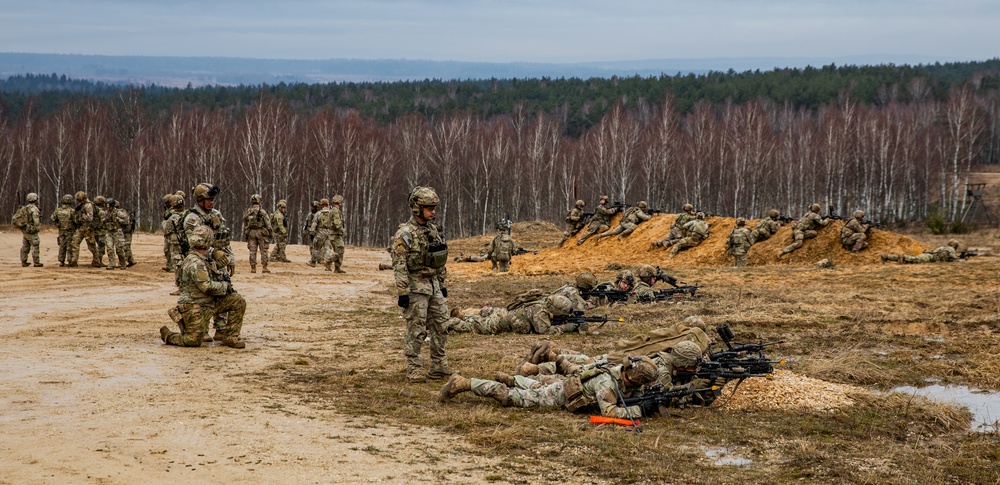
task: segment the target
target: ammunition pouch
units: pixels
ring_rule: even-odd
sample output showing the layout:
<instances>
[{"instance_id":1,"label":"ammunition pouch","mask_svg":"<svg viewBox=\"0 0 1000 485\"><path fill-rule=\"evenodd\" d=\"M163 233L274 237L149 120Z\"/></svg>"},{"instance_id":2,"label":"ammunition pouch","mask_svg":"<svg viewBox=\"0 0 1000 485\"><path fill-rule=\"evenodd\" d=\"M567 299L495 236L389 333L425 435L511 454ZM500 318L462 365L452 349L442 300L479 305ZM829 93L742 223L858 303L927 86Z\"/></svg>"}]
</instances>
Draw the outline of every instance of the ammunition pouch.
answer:
<instances>
[{"instance_id":1,"label":"ammunition pouch","mask_svg":"<svg viewBox=\"0 0 1000 485\"><path fill-rule=\"evenodd\" d=\"M568 411L572 412L592 404L586 396L583 391L582 381L579 375L575 375L568 378L563 381L563 386L566 397L565 407Z\"/></svg>"},{"instance_id":2,"label":"ammunition pouch","mask_svg":"<svg viewBox=\"0 0 1000 485\"><path fill-rule=\"evenodd\" d=\"M183 315L181 311L178 306L174 306L169 308L167 312L173 322L177 324L182 324L183 320Z\"/></svg>"},{"instance_id":3,"label":"ammunition pouch","mask_svg":"<svg viewBox=\"0 0 1000 485\"><path fill-rule=\"evenodd\" d=\"M428 268L437 269L444 267L448 258L448 250L447 245L444 241L427 246L424 263Z\"/></svg>"}]
</instances>

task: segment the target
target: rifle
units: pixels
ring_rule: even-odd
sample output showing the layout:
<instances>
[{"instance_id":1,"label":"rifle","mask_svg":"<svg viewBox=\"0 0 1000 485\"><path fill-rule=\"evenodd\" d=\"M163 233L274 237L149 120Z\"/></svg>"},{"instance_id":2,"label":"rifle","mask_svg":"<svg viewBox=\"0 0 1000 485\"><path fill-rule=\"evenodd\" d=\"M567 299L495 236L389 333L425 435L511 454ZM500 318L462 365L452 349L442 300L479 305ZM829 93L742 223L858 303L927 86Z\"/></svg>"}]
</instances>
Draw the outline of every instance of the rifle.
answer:
<instances>
[{"instance_id":1,"label":"rifle","mask_svg":"<svg viewBox=\"0 0 1000 485\"><path fill-rule=\"evenodd\" d=\"M692 285L687 285L669 289L655 290L653 295L648 297L640 297L637 302L644 303L650 303L656 301L661 301L675 298L682 298L684 294L688 294L692 297L696 296L696 291L701 287Z\"/></svg>"},{"instance_id":2,"label":"rifle","mask_svg":"<svg viewBox=\"0 0 1000 485\"><path fill-rule=\"evenodd\" d=\"M608 207L615 209L619 212L623 212L625 209L629 207L629 205L622 202L615 201Z\"/></svg>"},{"instance_id":3,"label":"rifle","mask_svg":"<svg viewBox=\"0 0 1000 485\"><path fill-rule=\"evenodd\" d=\"M583 212L578 223L581 227L587 225L596 213L597 212Z\"/></svg>"},{"instance_id":4,"label":"rifle","mask_svg":"<svg viewBox=\"0 0 1000 485\"><path fill-rule=\"evenodd\" d=\"M835 212L833 206L831 205L829 206L828 207L828 215L824 217L827 219L843 221L843 218Z\"/></svg>"},{"instance_id":5,"label":"rifle","mask_svg":"<svg viewBox=\"0 0 1000 485\"><path fill-rule=\"evenodd\" d=\"M979 253L972 251L964 251L960 253L959 254L959 259L968 259L980 255Z\"/></svg>"},{"instance_id":6,"label":"rifle","mask_svg":"<svg viewBox=\"0 0 1000 485\"><path fill-rule=\"evenodd\" d=\"M711 392L719 396L720 392L718 386L713 386L705 388L672 390L664 388L662 384L645 387L643 394L640 396L622 399L624 406L640 405L645 402L652 401L658 405L664 407L670 407L676 404L675 400L689 395L698 393Z\"/></svg>"},{"instance_id":7,"label":"rifle","mask_svg":"<svg viewBox=\"0 0 1000 485\"><path fill-rule=\"evenodd\" d=\"M553 325L564 325L569 324L573 326L573 330L581 331L586 331L589 327L589 323L605 323L609 320L607 315L591 316L584 316L584 310L573 310L570 315L561 315L553 316L551 321ZM623 321L621 318L617 321Z\"/></svg>"},{"instance_id":8,"label":"rifle","mask_svg":"<svg viewBox=\"0 0 1000 485\"><path fill-rule=\"evenodd\" d=\"M869 226L869 229L874 228L880 229L882 228L882 224L881 223L865 219L865 220L860 221L860 224Z\"/></svg>"},{"instance_id":9,"label":"rifle","mask_svg":"<svg viewBox=\"0 0 1000 485\"><path fill-rule=\"evenodd\" d=\"M677 371L677 377L684 381L692 378L707 379L712 381L718 378L729 380L741 380L751 377L759 377L772 378L774 370L773 364L783 365L785 360L773 360L753 358L720 361L700 361L697 371Z\"/></svg>"},{"instance_id":10,"label":"rifle","mask_svg":"<svg viewBox=\"0 0 1000 485\"><path fill-rule=\"evenodd\" d=\"M518 247L513 251L512 256L520 255L529 253L537 255L538 251L537 250L533 251L527 250L521 247Z\"/></svg>"},{"instance_id":11,"label":"rifle","mask_svg":"<svg viewBox=\"0 0 1000 485\"><path fill-rule=\"evenodd\" d=\"M580 292L582 297L585 299L592 297L596 297L599 299L606 299L610 306L619 301L627 301L629 296L628 292L613 287L609 284L605 283L598 286L590 290L585 290Z\"/></svg>"},{"instance_id":12,"label":"rifle","mask_svg":"<svg viewBox=\"0 0 1000 485\"><path fill-rule=\"evenodd\" d=\"M662 209L647 209L645 212L651 215L660 214L666 213L666 211Z\"/></svg>"},{"instance_id":13,"label":"rifle","mask_svg":"<svg viewBox=\"0 0 1000 485\"><path fill-rule=\"evenodd\" d=\"M183 228L180 229L179 230L175 219L171 223L175 232L177 236L180 248L183 256L185 256L189 253L190 249L190 245L188 240L187 235Z\"/></svg>"},{"instance_id":14,"label":"rifle","mask_svg":"<svg viewBox=\"0 0 1000 485\"><path fill-rule=\"evenodd\" d=\"M727 348L724 350L710 354L710 361L730 361L740 359L740 354L742 353L751 354L749 353L757 354L758 358L767 360L763 352L766 347L773 345L784 343L784 340L771 342L754 344L734 342L735 335L727 324L722 326L716 327L716 331Z\"/></svg>"},{"instance_id":15,"label":"rifle","mask_svg":"<svg viewBox=\"0 0 1000 485\"><path fill-rule=\"evenodd\" d=\"M776 219L782 224L780 225L785 225L794 222L796 219L790 216L780 216Z\"/></svg>"},{"instance_id":16,"label":"rifle","mask_svg":"<svg viewBox=\"0 0 1000 485\"><path fill-rule=\"evenodd\" d=\"M663 281L675 288L679 288L677 278L670 275L658 266L655 267L657 273L655 277L658 280Z\"/></svg>"}]
</instances>

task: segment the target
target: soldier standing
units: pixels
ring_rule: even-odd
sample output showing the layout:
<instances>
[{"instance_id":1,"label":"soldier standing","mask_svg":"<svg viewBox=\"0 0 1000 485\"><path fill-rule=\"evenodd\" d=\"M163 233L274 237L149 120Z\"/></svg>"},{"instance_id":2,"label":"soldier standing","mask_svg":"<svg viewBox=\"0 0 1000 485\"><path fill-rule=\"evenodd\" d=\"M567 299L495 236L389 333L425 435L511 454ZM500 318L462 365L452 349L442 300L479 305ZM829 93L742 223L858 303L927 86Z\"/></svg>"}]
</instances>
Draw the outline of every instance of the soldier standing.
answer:
<instances>
[{"instance_id":1,"label":"soldier standing","mask_svg":"<svg viewBox=\"0 0 1000 485\"><path fill-rule=\"evenodd\" d=\"M506 223L498 223L498 233L491 242L488 252L488 257L493 264L493 270L499 272L508 272L511 258L516 248L516 244L510 235L505 231Z\"/></svg>"},{"instance_id":2,"label":"soldier standing","mask_svg":"<svg viewBox=\"0 0 1000 485\"><path fill-rule=\"evenodd\" d=\"M331 270L328 260L330 248L330 236L332 228L332 213L329 207L329 200L325 198L319 201L320 210L313 217L310 228L310 232L312 235L312 247L315 254L316 261L310 263L310 266L315 267L316 263L322 262L325 266L327 270Z\"/></svg>"},{"instance_id":3,"label":"soldier standing","mask_svg":"<svg viewBox=\"0 0 1000 485\"><path fill-rule=\"evenodd\" d=\"M617 234L619 239L623 239L631 234L636 229L639 224L648 220L653 216L645 211L649 207L645 201L640 201L633 207L626 210L623 215L618 225L613 230L603 232L598 236L598 240Z\"/></svg>"},{"instance_id":4,"label":"soldier standing","mask_svg":"<svg viewBox=\"0 0 1000 485\"><path fill-rule=\"evenodd\" d=\"M291 262L287 259L286 252L286 247L288 238L287 213L287 202L283 199L278 201L275 211L272 213L271 224L274 235L275 246L270 256L271 261L286 262Z\"/></svg>"},{"instance_id":5,"label":"soldier standing","mask_svg":"<svg viewBox=\"0 0 1000 485\"><path fill-rule=\"evenodd\" d=\"M184 199L173 194L169 195L169 202L171 210L167 213L167 217L163 223L163 231L168 244L168 254L170 258L167 263L168 272L176 272L183 259L186 255L181 248L181 239L186 237L184 226Z\"/></svg>"},{"instance_id":6,"label":"soldier standing","mask_svg":"<svg viewBox=\"0 0 1000 485\"><path fill-rule=\"evenodd\" d=\"M583 208L585 207L585 203L582 199L575 202L575 207L568 212L565 219L566 227L563 237L557 245L560 246L572 236L582 229L585 225L585 220L583 216Z\"/></svg>"},{"instance_id":7,"label":"soldier standing","mask_svg":"<svg viewBox=\"0 0 1000 485\"><path fill-rule=\"evenodd\" d=\"M131 224L127 212L117 207L117 201L113 198L108 198L106 202L107 206L107 210L105 216L105 228L107 232L106 240L106 244L109 262L106 270L120 269L124 270L129 262L125 253L125 240L123 231L123 227Z\"/></svg>"},{"instance_id":8,"label":"soldier standing","mask_svg":"<svg viewBox=\"0 0 1000 485\"><path fill-rule=\"evenodd\" d=\"M65 194L62 198L60 207L54 210L49 219L57 225L59 230L57 242L58 244L58 258L60 267L65 266L67 260L70 256L72 251L71 246L72 240L76 227L73 221L73 196L69 194Z\"/></svg>"},{"instance_id":9,"label":"soldier standing","mask_svg":"<svg viewBox=\"0 0 1000 485\"><path fill-rule=\"evenodd\" d=\"M726 253L734 257L734 267L746 267L746 261L747 253L752 244L752 231L745 227L746 223L745 219L741 217L736 219L736 226L731 232L727 241L727 248Z\"/></svg>"},{"instance_id":10,"label":"soldier standing","mask_svg":"<svg viewBox=\"0 0 1000 485\"><path fill-rule=\"evenodd\" d=\"M74 223L77 228L71 244L71 252L69 266L74 267L78 266L78 262L81 249L81 243L86 240L88 248L92 254L92 266L97 267L102 266L98 257L98 251L94 233L94 226L101 221L96 217L94 205L88 198L86 192L80 191L75 194L77 205L74 212Z\"/></svg>"},{"instance_id":11,"label":"soldier standing","mask_svg":"<svg viewBox=\"0 0 1000 485\"><path fill-rule=\"evenodd\" d=\"M398 294L397 305L402 308L406 326L404 341L404 353L406 360L406 379L411 382L422 382L425 378L422 372L421 348L425 339L429 337L430 367L426 377L433 379L443 379L451 374L445 350L447 339L446 323L449 317L445 282L447 255L447 246L439 228L434 221L439 198L431 187L418 186L413 189L407 198L412 217L398 229L390 244L393 262L395 284Z\"/></svg>"},{"instance_id":12,"label":"soldier standing","mask_svg":"<svg viewBox=\"0 0 1000 485\"><path fill-rule=\"evenodd\" d=\"M309 248L310 256L309 266L314 267L319 260L313 245L315 234L311 228L316 215L320 208L320 201L312 201L310 213L305 218L302 237L303 237L303 243Z\"/></svg>"},{"instance_id":13,"label":"soldier standing","mask_svg":"<svg viewBox=\"0 0 1000 485\"><path fill-rule=\"evenodd\" d=\"M246 239L249 252L250 272L256 273L258 246L261 250L260 260L262 264L262 273L270 273L268 268L269 246L272 229L269 216L260 206L261 198L260 194L251 195L251 206L243 213L243 232Z\"/></svg>"},{"instance_id":14,"label":"soldier standing","mask_svg":"<svg viewBox=\"0 0 1000 485\"><path fill-rule=\"evenodd\" d=\"M342 195L335 195L332 199L332 207L330 211L331 215L330 220L329 251L325 264L325 270L330 271L331 261L334 266L333 271L337 273L346 273L341 267L342 266L345 249L344 239L346 235L346 228L342 210L344 198Z\"/></svg>"},{"instance_id":15,"label":"soldier standing","mask_svg":"<svg viewBox=\"0 0 1000 485\"><path fill-rule=\"evenodd\" d=\"M820 208L819 204L814 203L810 206L809 211L805 214L797 221L793 224L793 242L778 253L777 256L779 258L802 247L804 239L816 238L819 228L827 226L831 220L819 215Z\"/></svg>"},{"instance_id":16,"label":"soldier standing","mask_svg":"<svg viewBox=\"0 0 1000 485\"><path fill-rule=\"evenodd\" d=\"M655 247L670 247L685 237L683 227L687 223L697 218L692 204L684 204L682 208L682 212L678 214L671 226L667 237L650 244Z\"/></svg>"},{"instance_id":17,"label":"soldier standing","mask_svg":"<svg viewBox=\"0 0 1000 485\"><path fill-rule=\"evenodd\" d=\"M247 345L240 338L246 303L245 299L233 289L231 281L226 271L225 264L220 264L215 254L224 251L212 249L213 231L208 225L199 225L187 236L191 249L181 265L179 276L181 290L176 307L167 312L180 327L181 332L171 332L167 325L160 328L161 339L165 344L186 347L200 347L208 331L209 323L213 316L224 314L229 318L226 329L216 329L216 340L220 340L223 346L243 349ZM225 263L228 255L220 254Z\"/></svg>"},{"instance_id":18,"label":"soldier standing","mask_svg":"<svg viewBox=\"0 0 1000 485\"><path fill-rule=\"evenodd\" d=\"M709 236L710 225L705 221L705 214L702 212L697 212L694 220L690 220L684 224L683 229L685 236L674 244L670 254L670 258L675 257L678 252L684 250L697 246Z\"/></svg>"},{"instance_id":19,"label":"soldier standing","mask_svg":"<svg viewBox=\"0 0 1000 485\"><path fill-rule=\"evenodd\" d=\"M94 236L98 250L96 267L104 267L103 258L107 250L107 228L105 220L107 215L106 204L106 198L101 195L97 195L93 201L94 209L94 217L95 221L94 228Z\"/></svg>"},{"instance_id":20,"label":"soldier standing","mask_svg":"<svg viewBox=\"0 0 1000 485\"><path fill-rule=\"evenodd\" d=\"M586 229L576 241L576 245L582 245L587 239L595 234L608 230L610 227L611 216L617 213L617 209L613 207L606 207L610 200L610 196L602 195L600 199L600 203L596 209L594 215Z\"/></svg>"},{"instance_id":21,"label":"soldier standing","mask_svg":"<svg viewBox=\"0 0 1000 485\"><path fill-rule=\"evenodd\" d=\"M840 239L844 248L853 252L858 252L863 250L868 247L867 238L867 232L871 229L872 225L863 223L864 217L864 212L860 210L854 211L854 217L843 226L840 232Z\"/></svg>"},{"instance_id":22,"label":"soldier standing","mask_svg":"<svg viewBox=\"0 0 1000 485\"><path fill-rule=\"evenodd\" d=\"M764 218L759 221L751 232L751 237L750 239L751 245L761 241L766 240L775 234L779 229L781 225L779 221L780 213L777 209L771 209L768 213L768 217Z\"/></svg>"},{"instance_id":23,"label":"soldier standing","mask_svg":"<svg viewBox=\"0 0 1000 485\"><path fill-rule=\"evenodd\" d=\"M123 246L123 250L126 257L126 267L131 267L137 264L136 263L131 248L133 238L133 234L138 223L133 214L130 213L123 208L122 208L120 202L117 205L116 210L121 212L118 217L123 217L128 220L128 223L122 226Z\"/></svg>"},{"instance_id":24,"label":"soldier standing","mask_svg":"<svg viewBox=\"0 0 1000 485\"><path fill-rule=\"evenodd\" d=\"M44 266L40 261L40 240L38 235L41 223L40 211L38 207L38 197L36 193L29 193L26 197L26 204L19 209L15 215L14 222L22 232L22 247L20 253L20 257L23 268L29 266L28 259L29 252L31 254L35 268Z\"/></svg>"}]
</instances>

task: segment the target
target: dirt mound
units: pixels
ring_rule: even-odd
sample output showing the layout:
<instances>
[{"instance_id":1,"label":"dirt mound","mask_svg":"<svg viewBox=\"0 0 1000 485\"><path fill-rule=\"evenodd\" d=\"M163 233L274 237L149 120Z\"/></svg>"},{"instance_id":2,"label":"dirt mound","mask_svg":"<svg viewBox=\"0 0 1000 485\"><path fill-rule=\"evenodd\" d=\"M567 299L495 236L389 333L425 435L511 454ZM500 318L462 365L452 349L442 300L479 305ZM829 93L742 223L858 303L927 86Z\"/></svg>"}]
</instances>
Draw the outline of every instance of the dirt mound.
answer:
<instances>
[{"instance_id":1,"label":"dirt mound","mask_svg":"<svg viewBox=\"0 0 1000 485\"><path fill-rule=\"evenodd\" d=\"M773 379L751 378L744 381L737 390L733 382L723 388L722 394L713 406L736 410L786 410L831 411L841 409L855 404L850 394L870 394L867 390L854 386L838 384L807 377L784 370L778 370L773 375Z\"/></svg>"},{"instance_id":2,"label":"dirt mound","mask_svg":"<svg viewBox=\"0 0 1000 485\"><path fill-rule=\"evenodd\" d=\"M576 273L583 271L603 271L610 262L624 265L653 264L668 268L699 266L730 266L733 260L724 254L728 237L735 225L735 219L726 217L707 217L707 221L711 226L709 238L698 246L681 252L673 259L669 259L669 249L652 247L651 243L666 236L676 216L671 214L659 214L642 224L627 238L619 239L615 236L598 241L593 237L580 246L576 246L574 237L561 247L552 247L542 250L536 255L528 254L515 257L510 268L512 272L529 275ZM918 254L929 247L910 238L888 231L873 229L869 237L869 248L859 253L852 253L841 246L838 234L844 223L840 221L833 221L821 230L816 238L805 241L803 247L779 259L776 254L792 241L791 225L785 225L771 238L754 245L748 253L748 265L792 264L813 264L824 258L830 259L837 265L881 264L880 253L906 254ZM466 273L489 273L491 265L487 263L463 265L459 271ZM522 245L516 224L512 232L516 241ZM473 240L489 242L488 235ZM754 219L746 224L751 228L758 222ZM612 227L616 226L620 216L615 216ZM552 226L555 233L558 242L558 229Z\"/></svg>"}]
</instances>

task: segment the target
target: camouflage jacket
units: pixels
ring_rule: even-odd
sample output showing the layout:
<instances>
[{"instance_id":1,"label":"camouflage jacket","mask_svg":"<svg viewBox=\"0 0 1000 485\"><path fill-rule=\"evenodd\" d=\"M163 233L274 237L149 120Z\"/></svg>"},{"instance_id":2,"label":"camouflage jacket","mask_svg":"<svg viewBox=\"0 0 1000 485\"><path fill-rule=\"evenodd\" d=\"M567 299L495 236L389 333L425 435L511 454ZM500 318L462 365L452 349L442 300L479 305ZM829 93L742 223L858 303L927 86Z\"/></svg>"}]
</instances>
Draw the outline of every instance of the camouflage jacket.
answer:
<instances>
[{"instance_id":1,"label":"camouflage jacket","mask_svg":"<svg viewBox=\"0 0 1000 485\"><path fill-rule=\"evenodd\" d=\"M506 233L498 233L491 242L487 254L490 259L496 261L509 261L511 258L516 248L516 244L512 238Z\"/></svg>"},{"instance_id":2,"label":"camouflage jacket","mask_svg":"<svg viewBox=\"0 0 1000 485\"><path fill-rule=\"evenodd\" d=\"M331 230L331 234L337 236L346 236L346 229L342 211L339 207L333 206L330 211L331 213L330 222Z\"/></svg>"},{"instance_id":3,"label":"camouflage jacket","mask_svg":"<svg viewBox=\"0 0 1000 485\"><path fill-rule=\"evenodd\" d=\"M640 209L637 207L634 207L627 209L622 218L621 223L639 224L640 223L648 220L653 216Z\"/></svg>"},{"instance_id":4,"label":"camouflage jacket","mask_svg":"<svg viewBox=\"0 0 1000 485\"><path fill-rule=\"evenodd\" d=\"M305 218L303 228L303 232L311 235L315 234L315 230L313 227L313 223L315 220L315 216L317 212L310 212Z\"/></svg>"},{"instance_id":5,"label":"camouflage jacket","mask_svg":"<svg viewBox=\"0 0 1000 485\"><path fill-rule=\"evenodd\" d=\"M751 230L745 227L735 227L729 236L727 243L727 251L733 255L745 255L751 246Z\"/></svg>"},{"instance_id":6,"label":"camouflage jacket","mask_svg":"<svg viewBox=\"0 0 1000 485\"><path fill-rule=\"evenodd\" d=\"M578 227L581 221L582 217L583 211L575 207L567 213L565 220L566 224L574 227Z\"/></svg>"},{"instance_id":7,"label":"camouflage jacket","mask_svg":"<svg viewBox=\"0 0 1000 485\"><path fill-rule=\"evenodd\" d=\"M76 226L73 221L74 211L71 205L62 205L51 214L50 220L58 226L60 232L71 232L75 230Z\"/></svg>"},{"instance_id":8,"label":"camouflage jacket","mask_svg":"<svg viewBox=\"0 0 1000 485\"><path fill-rule=\"evenodd\" d=\"M758 239L762 240L775 234L779 230L780 226L778 221L769 217L760 220L756 225L754 229Z\"/></svg>"},{"instance_id":9,"label":"camouflage jacket","mask_svg":"<svg viewBox=\"0 0 1000 485\"><path fill-rule=\"evenodd\" d=\"M575 311L583 311L592 308L595 306L583 298L578 287L574 284L571 283L563 286L554 291L551 295L560 295L569 299L572 304L572 309Z\"/></svg>"},{"instance_id":10,"label":"camouflage jacket","mask_svg":"<svg viewBox=\"0 0 1000 485\"><path fill-rule=\"evenodd\" d=\"M287 235L288 231L286 224L285 214L279 209L273 212L271 218L271 226L274 234L279 235Z\"/></svg>"},{"instance_id":11,"label":"camouflage jacket","mask_svg":"<svg viewBox=\"0 0 1000 485\"><path fill-rule=\"evenodd\" d=\"M200 206L196 205L184 213L183 220L183 226L187 237L191 236L194 229L201 225L208 225L214 232L214 240L212 247L216 249L224 249L231 254L231 235L225 219L219 211L213 208L211 211L207 212Z\"/></svg>"},{"instance_id":12,"label":"camouflage jacket","mask_svg":"<svg viewBox=\"0 0 1000 485\"><path fill-rule=\"evenodd\" d=\"M935 261L942 262L950 262L958 260L958 253L953 247L945 245L945 246L938 247L932 250L925 250L924 253L933 254Z\"/></svg>"},{"instance_id":13,"label":"camouflage jacket","mask_svg":"<svg viewBox=\"0 0 1000 485\"><path fill-rule=\"evenodd\" d=\"M328 232L332 229L332 211L328 206L319 210L312 219L310 227L310 231L314 234L318 231L322 230Z\"/></svg>"},{"instance_id":14,"label":"camouflage jacket","mask_svg":"<svg viewBox=\"0 0 1000 485\"><path fill-rule=\"evenodd\" d=\"M606 205L602 204L595 209L595 214L590 222L593 224L597 224L606 226L610 225L611 216L615 214L617 210L613 208L608 208Z\"/></svg>"},{"instance_id":15,"label":"camouflage jacket","mask_svg":"<svg viewBox=\"0 0 1000 485\"><path fill-rule=\"evenodd\" d=\"M816 212L809 211L800 218L795 224L794 229L801 231L815 230L825 226L829 223L829 219L825 219Z\"/></svg>"},{"instance_id":16,"label":"camouflage jacket","mask_svg":"<svg viewBox=\"0 0 1000 485\"><path fill-rule=\"evenodd\" d=\"M30 234L36 234L39 232L41 223L41 217L39 208L33 203L29 203L26 205L27 209L27 224L21 229L23 233Z\"/></svg>"},{"instance_id":17,"label":"camouflage jacket","mask_svg":"<svg viewBox=\"0 0 1000 485\"><path fill-rule=\"evenodd\" d=\"M696 219L696 214L682 211L682 212L678 214L671 226L673 228L683 228L684 225L689 222Z\"/></svg>"},{"instance_id":18,"label":"camouflage jacket","mask_svg":"<svg viewBox=\"0 0 1000 485\"><path fill-rule=\"evenodd\" d=\"M588 407L596 406L599 410L601 415L618 418L638 418L642 416L641 408L635 405L627 407L619 406L618 392L620 391L623 397L632 397L639 394L638 389L629 388L625 385L621 375L622 365L617 365L602 369L592 369L581 374L582 394L583 403ZM573 398L568 394L566 398Z\"/></svg>"},{"instance_id":19,"label":"camouflage jacket","mask_svg":"<svg viewBox=\"0 0 1000 485\"><path fill-rule=\"evenodd\" d=\"M188 304L209 305L217 298L225 296L231 288L229 283L220 280L222 273L212 258L193 249L182 261L179 274L179 281L181 294L178 299L178 304Z\"/></svg>"},{"instance_id":20,"label":"camouflage jacket","mask_svg":"<svg viewBox=\"0 0 1000 485\"><path fill-rule=\"evenodd\" d=\"M852 218L847 222L845 223L840 232L840 237L842 241L857 233L867 233L870 227L871 226L863 224L856 218Z\"/></svg>"},{"instance_id":21,"label":"camouflage jacket","mask_svg":"<svg viewBox=\"0 0 1000 485\"><path fill-rule=\"evenodd\" d=\"M95 235L101 236L102 235L106 235L108 231L107 215L108 211L104 208L95 204L94 207L94 222L92 226L94 230Z\"/></svg>"},{"instance_id":22,"label":"camouflage jacket","mask_svg":"<svg viewBox=\"0 0 1000 485\"><path fill-rule=\"evenodd\" d=\"M437 244L444 244L444 239L437 225L432 222L421 224L414 215L406 223L402 224L393 237L390 245L393 262L395 285L399 295L411 293L430 295L435 294L435 288L445 288L446 267L443 263L439 268L429 267L430 259L428 247Z\"/></svg>"},{"instance_id":23,"label":"camouflage jacket","mask_svg":"<svg viewBox=\"0 0 1000 485\"><path fill-rule=\"evenodd\" d=\"M172 244L180 244L180 236L178 231L184 231L184 212L179 209L171 211L168 218L163 221L162 226L165 238Z\"/></svg>"},{"instance_id":24,"label":"camouflage jacket","mask_svg":"<svg viewBox=\"0 0 1000 485\"><path fill-rule=\"evenodd\" d=\"M703 240L708 237L710 228L709 224L703 220L697 218L687 222L682 227L686 236L690 237L697 235Z\"/></svg>"},{"instance_id":25,"label":"camouflage jacket","mask_svg":"<svg viewBox=\"0 0 1000 485\"><path fill-rule=\"evenodd\" d=\"M633 303L639 301L652 301L654 297L655 292L650 285L640 279L639 279L630 293L628 301Z\"/></svg>"},{"instance_id":26,"label":"camouflage jacket","mask_svg":"<svg viewBox=\"0 0 1000 485\"><path fill-rule=\"evenodd\" d=\"M262 231L266 234L270 234L272 230L270 218L266 211L258 206L251 206L250 208L246 209L243 215L244 234L255 230Z\"/></svg>"}]
</instances>

